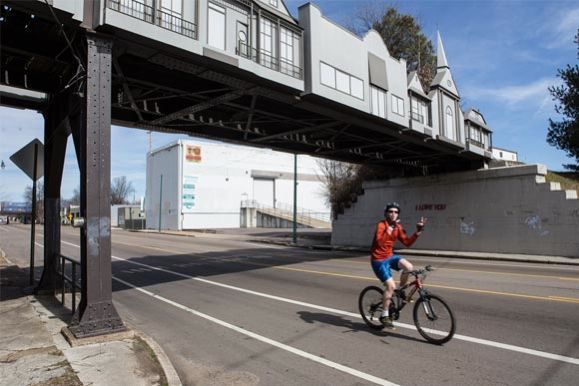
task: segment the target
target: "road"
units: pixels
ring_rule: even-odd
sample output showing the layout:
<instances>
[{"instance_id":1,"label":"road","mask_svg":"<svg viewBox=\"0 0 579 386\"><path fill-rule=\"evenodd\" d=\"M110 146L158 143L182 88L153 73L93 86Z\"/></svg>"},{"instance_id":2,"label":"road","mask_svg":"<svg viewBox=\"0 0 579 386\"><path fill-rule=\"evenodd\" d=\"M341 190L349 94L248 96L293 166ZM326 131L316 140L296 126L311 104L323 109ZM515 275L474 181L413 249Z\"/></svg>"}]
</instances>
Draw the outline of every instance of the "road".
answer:
<instances>
[{"instance_id":1,"label":"road","mask_svg":"<svg viewBox=\"0 0 579 386\"><path fill-rule=\"evenodd\" d=\"M452 307L458 321L457 336L444 346L429 345L418 333L407 326L412 323L410 310L405 309L396 330L375 332L366 328L357 312L357 297L362 288L376 282L369 266L368 256L357 253L317 251L267 245L232 239L222 235L200 234L194 238L148 233L136 233L114 229L112 239L113 298L118 311L126 322L154 338L168 355L186 385L367 385L378 384L425 385L577 385L579 370L579 267L439 258L411 257L416 267L431 264L438 269L425 281L429 289L445 298ZM23 267L28 266L29 227L21 225L0 226L0 245L9 259ZM79 255L77 230L62 227L62 253L73 258ZM37 253L41 256L43 239L37 236Z\"/></svg>"}]
</instances>

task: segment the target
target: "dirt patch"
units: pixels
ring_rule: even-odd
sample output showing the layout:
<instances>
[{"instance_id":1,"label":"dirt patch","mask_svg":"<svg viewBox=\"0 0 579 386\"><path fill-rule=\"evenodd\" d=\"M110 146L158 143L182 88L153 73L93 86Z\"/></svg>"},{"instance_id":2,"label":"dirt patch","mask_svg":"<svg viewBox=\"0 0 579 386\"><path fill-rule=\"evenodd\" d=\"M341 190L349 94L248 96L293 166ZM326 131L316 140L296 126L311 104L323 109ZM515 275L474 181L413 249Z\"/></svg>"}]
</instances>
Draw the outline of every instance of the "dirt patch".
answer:
<instances>
[{"instance_id":1,"label":"dirt patch","mask_svg":"<svg viewBox=\"0 0 579 386\"><path fill-rule=\"evenodd\" d=\"M61 356L63 353L54 346L49 347L44 347L34 348L23 350L18 351L5 356L0 358L0 363L11 363L16 361L23 357L40 354L45 354L57 356Z\"/></svg>"},{"instance_id":2,"label":"dirt patch","mask_svg":"<svg viewBox=\"0 0 579 386\"><path fill-rule=\"evenodd\" d=\"M31 385L32 386L84 386L80 380L77 375L71 367L67 361L63 361L56 364L55 366L63 367L65 369L65 373L61 376L55 377L45 381Z\"/></svg>"},{"instance_id":3,"label":"dirt patch","mask_svg":"<svg viewBox=\"0 0 579 386\"><path fill-rule=\"evenodd\" d=\"M133 340L133 349L136 355L139 366L139 370L143 372L144 375L151 379L156 379L155 384L163 386L169 385L163 369L155 353L147 343L136 335Z\"/></svg>"}]
</instances>

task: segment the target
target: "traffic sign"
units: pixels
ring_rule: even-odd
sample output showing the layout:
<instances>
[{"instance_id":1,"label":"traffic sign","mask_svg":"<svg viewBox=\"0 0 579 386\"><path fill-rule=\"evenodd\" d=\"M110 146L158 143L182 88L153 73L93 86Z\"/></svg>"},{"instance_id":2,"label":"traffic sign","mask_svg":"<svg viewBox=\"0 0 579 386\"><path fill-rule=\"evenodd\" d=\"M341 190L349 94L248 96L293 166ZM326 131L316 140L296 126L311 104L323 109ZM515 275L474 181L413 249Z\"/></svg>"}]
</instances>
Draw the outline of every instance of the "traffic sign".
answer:
<instances>
[{"instance_id":1,"label":"traffic sign","mask_svg":"<svg viewBox=\"0 0 579 386\"><path fill-rule=\"evenodd\" d=\"M11 156L10 159L13 163L26 173L30 178L34 180L34 150L36 144L37 153L37 157L36 180L37 180L43 176L44 168L44 146L38 139L34 139L29 143Z\"/></svg>"}]
</instances>

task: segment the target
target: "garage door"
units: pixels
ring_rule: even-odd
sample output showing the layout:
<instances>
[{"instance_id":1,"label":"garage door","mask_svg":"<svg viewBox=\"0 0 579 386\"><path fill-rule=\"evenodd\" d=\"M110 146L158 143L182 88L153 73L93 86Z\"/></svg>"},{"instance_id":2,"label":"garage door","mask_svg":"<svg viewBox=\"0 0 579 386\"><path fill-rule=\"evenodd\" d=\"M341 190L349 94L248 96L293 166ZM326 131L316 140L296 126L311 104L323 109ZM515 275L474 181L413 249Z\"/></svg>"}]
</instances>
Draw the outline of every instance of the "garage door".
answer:
<instances>
[{"instance_id":1,"label":"garage door","mask_svg":"<svg viewBox=\"0 0 579 386\"><path fill-rule=\"evenodd\" d=\"M253 199L261 205L270 207L274 207L275 193L275 179L260 179L254 178L253 183Z\"/></svg>"}]
</instances>

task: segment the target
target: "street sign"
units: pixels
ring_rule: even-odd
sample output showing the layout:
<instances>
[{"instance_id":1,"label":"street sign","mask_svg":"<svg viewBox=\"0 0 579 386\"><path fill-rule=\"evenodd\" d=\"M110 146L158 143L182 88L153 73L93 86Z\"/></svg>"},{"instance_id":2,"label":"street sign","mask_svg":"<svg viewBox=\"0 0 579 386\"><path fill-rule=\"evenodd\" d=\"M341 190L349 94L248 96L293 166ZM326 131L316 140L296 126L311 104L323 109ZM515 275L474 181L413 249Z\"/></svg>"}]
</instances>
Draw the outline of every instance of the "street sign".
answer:
<instances>
[{"instance_id":1,"label":"street sign","mask_svg":"<svg viewBox=\"0 0 579 386\"><path fill-rule=\"evenodd\" d=\"M26 173L30 178L34 180L34 155L35 143L37 146L37 159L36 180L43 176L44 168L44 146L38 139L34 139L29 143L11 156L10 159L13 163Z\"/></svg>"},{"instance_id":2,"label":"street sign","mask_svg":"<svg viewBox=\"0 0 579 386\"><path fill-rule=\"evenodd\" d=\"M32 208L31 207L31 203L21 202L0 202L0 213L5 214L26 214L31 213Z\"/></svg>"}]
</instances>

